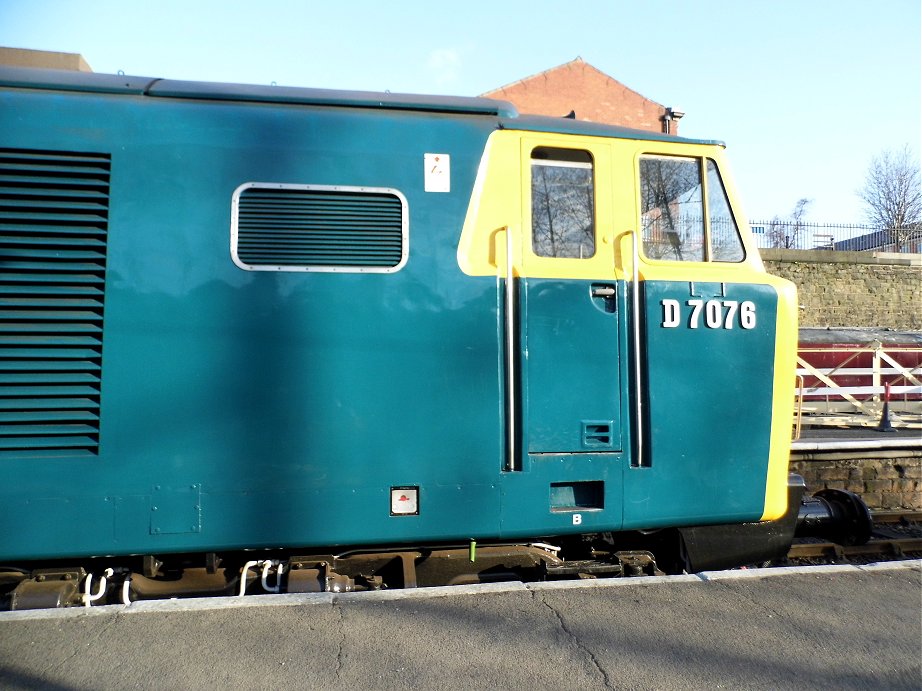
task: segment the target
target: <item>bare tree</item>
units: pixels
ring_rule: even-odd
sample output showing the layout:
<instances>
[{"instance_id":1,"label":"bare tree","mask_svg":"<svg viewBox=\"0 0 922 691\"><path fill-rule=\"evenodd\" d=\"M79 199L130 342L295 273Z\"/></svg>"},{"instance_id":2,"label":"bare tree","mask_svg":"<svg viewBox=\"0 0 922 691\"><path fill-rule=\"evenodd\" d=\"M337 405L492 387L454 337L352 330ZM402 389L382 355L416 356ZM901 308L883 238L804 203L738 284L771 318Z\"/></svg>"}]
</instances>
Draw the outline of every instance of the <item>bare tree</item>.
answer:
<instances>
[{"instance_id":1,"label":"bare tree","mask_svg":"<svg viewBox=\"0 0 922 691\"><path fill-rule=\"evenodd\" d=\"M872 225L889 232L891 242L896 245L896 251L901 252L914 232L922 232L922 184L918 160L913 155L908 144L899 150L885 150L871 160L866 176L865 183L858 193L865 203L866 217Z\"/></svg>"},{"instance_id":2,"label":"bare tree","mask_svg":"<svg viewBox=\"0 0 922 691\"><path fill-rule=\"evenodd\" d=\"M799 247L800 241L805 228L804 219L808 206L812 203L812 199L802 198L797 201L790 215L785 220L778 216L773 217L769 224L768 235L772 247L790 249L795 249Z\"/></svg>"}]
</instances>

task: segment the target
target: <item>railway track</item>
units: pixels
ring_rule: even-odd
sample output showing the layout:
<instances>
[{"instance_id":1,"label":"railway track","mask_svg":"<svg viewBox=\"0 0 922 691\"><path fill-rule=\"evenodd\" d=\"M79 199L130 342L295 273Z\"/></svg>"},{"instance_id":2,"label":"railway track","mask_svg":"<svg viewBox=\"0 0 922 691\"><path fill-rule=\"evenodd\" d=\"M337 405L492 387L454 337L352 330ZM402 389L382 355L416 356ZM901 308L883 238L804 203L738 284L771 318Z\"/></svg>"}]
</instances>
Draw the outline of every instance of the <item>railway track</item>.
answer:
<instances>
[{"instance_id":1,"label":"railway track","mask_svg":"<svg viewBox=\"0 0 922 691\"><path fill-rule=\"evenodd\" d=\"M877 511L872 514L874 524L871 540L862 545L843 545L832 542L812 541L807 540L794 542L787 556L787 560L813 560L818 559L835 561L846 560L857 560L865 557L884 558L895 560L922 556L922 511Z\"/></svg>"}]
</instances>

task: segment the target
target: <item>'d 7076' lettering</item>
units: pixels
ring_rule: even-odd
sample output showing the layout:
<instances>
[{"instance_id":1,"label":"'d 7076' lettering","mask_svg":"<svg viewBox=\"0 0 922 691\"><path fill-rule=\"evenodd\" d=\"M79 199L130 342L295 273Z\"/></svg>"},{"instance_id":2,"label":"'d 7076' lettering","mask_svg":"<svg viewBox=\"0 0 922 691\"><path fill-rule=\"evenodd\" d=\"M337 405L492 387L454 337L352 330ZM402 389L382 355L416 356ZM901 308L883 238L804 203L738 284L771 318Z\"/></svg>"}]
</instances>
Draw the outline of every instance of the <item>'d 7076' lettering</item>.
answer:
<instances>
[{"instance_id":1,"label":"'d 7076' lettering","mask_svg":"<svg viewBox=\"0 0 922 691\"><path fill-rule=\"evenodd\" d=\"M683 312L687 317L687 327L695 330L701 325L711 329L733 329L737 324L743 329L754 329L756 325L756 306L752 301L746 301L689 299L683 305L677 300L664 298L661 302L663 313L662 328L676 328L683 323Z\"/></svg>"}]
</instances>

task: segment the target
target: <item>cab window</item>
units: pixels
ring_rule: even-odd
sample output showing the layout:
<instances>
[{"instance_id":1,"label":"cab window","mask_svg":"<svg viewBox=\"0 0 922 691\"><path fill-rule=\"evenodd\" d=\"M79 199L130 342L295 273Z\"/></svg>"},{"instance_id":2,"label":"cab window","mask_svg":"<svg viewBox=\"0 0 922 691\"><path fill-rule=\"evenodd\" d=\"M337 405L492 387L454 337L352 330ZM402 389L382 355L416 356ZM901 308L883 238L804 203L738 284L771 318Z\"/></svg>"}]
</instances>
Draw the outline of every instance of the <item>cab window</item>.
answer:
<instances>
[{"instance_id":1,"label":"cab window","mask_svg":"<svg viewBox=\"0 0 922 691\"><path fill-rule=\"evenodd\" d=\"M651 259L700 262L705 260L705 233L703 217L702 186L698 159L658 156L644 156L640 162L642 238L644 254Z\"/></svg>"},{"instance_id":2,"label":"cab window","mask_svg":"<svg viewBox=\"0 0 922 691\"><path fill-rule=\"evenodd\" d=\"M669 261L715 262L741 262L745 256L737 225L732 215L726 193L715 162L708 159L706 165L706 184L702 178L702 160L697 158L649 155L640 159L641 221L643 250L646 258Z\"/></svg>"},{"instance_id":3,"label":"cab window","mask_svg":"<svg viewBox=\"0 0 922 691\"><path fill-rule=\"evenodd\" d=\"M589 258L595 254L593 165L591 156L588 151L545 147L538 147L533 150L531 158L532 238L532 250L535 255L543 257L576 258Z\"/></svg>"},{"instance_id":4,"label":"cab window","mask_svg":"<svg viewBox=\"0 0 922 691\"><path fill-rule=\"evenodd\" d=\"M708 158L707 165L707 182L708 220L710 232L711 260L719 262L741 262L745 256L738 228L731 212L725 189L722 182L716 163Z\"/></svg>"}]
</instances>

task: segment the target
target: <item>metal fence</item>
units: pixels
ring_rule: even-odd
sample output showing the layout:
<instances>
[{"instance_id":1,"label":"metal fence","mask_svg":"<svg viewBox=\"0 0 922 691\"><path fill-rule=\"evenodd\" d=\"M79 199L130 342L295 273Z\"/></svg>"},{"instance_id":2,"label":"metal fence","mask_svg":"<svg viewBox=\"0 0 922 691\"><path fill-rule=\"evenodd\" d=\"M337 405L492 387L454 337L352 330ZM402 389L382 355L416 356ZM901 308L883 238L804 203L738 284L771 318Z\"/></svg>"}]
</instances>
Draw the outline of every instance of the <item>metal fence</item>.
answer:
<instances>
[{"instance_id":1,"label":"metal fence","mask_svg":"<svg viewBox=\"0 0 922 691\"><path fill-rule=\"evenodd\" d=\"M750 226L760 248L773 248L807 250L866 251L908 253L922 253L922 227L894 229L883 229L871 226L858 224L834 224L798 223L791 221L780 221L776 219L769 221L750 221Z\"/></svg>"}]
</instances>

